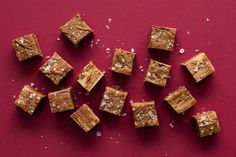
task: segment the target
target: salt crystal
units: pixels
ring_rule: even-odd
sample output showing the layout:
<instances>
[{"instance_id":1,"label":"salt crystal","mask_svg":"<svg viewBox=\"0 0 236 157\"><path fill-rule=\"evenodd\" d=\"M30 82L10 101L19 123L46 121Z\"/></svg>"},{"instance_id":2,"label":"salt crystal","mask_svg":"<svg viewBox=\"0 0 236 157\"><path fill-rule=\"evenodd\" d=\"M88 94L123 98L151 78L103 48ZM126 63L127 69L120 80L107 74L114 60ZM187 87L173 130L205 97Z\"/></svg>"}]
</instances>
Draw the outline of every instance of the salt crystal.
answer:
<instances>
[{"instance_id":1,"label":"salt crystal","mask_svg":"<svg viewBox=\"0 0 236 157\"><path fill-rule=\"evenodd\" d=\"M47 149L49 147L46 146L43 148Z\"/></svg>"},{"instance_id":2,"label":"salt crystal","mask_svg":"<svg viewBox=\"0 0 236 157\"><path fill-rule=\"evenodd\" d=\"M199 52L199 49L196 49L195 51L196 53Z\"/></svg>"},{"instance_id":3,"label":"salt crystal","mask_svg":"<svg viewBox=\"0 0 236 157\"><path fill-rule=\"evenodd\" d=\"M110 27L108 25L104 26L108 29L110 29Z\"/></svg>"},{"instance_id":4,"label":"salt crystal","mask_svg":"<svg viewBox=\"0 0 236 157\"><path fill-rule=\"evenodd\" d=\"M58 36L57 41L60 41L60 38Z\"/></svg>"},{"instance_id":5,"label":"salt crystal","mask_svg":"<svg viewBox=\"0 0 236 157\"><path fill-rule=\"evenodd\" d=\"M50 58L49 54L48 56L44 57L48 59L49 58Z\"/></svg>"},{"instance_id":6,"label":"salt crystal","mask_svg":"<svg viewBox=\"0 0 236 157\"><path fill-rule=\"evenodd\" d=\"M97 137L101 137L101 135L102 135L100 131L97 131L96 134Z\"/></svg>"},{"instance_id":7,"label":"salt crystal","mask_svg":"<svg viewBox=\"0 0 236 157\"><path fill-rule=\"evenodd\" d=\"M14 100L16 97L14 94L13 96Z\"/></svg>"},{"instance_id":8,"label":"salt crystal","mask_svg":"<svg viewBox=\"0 0 236 157\"><path fill-rule=\"evenodd\" d=\"M131 48L131 52L134 52L134 48Z\"/></svg>"},{"instance_id":9,"label":"salt crystal","mask_svg":"<svg viewBox=\"0 0 236 157\"><path fill-rule=\"evenodd\" d=\"M168 125L172 128L174 128L174 125L171 123Z\"/></svg>"},{"instance_id":10,"label":"salt crystal","mask_svg":"<svg viewBox=\"0 0 236 157\"><path fill-rule=\"evenodd\" d=\"M190 31L185 32L187 33L188 36L190 33Z\"/></svg>"},{"instance_id":11,"label":"salt crystal","mask_svg":"<svg viewBox=\"0 0 236 157\"><path fill-rule=\"evenodd\" d=\"M34 83L30 83L30 86L34 86Z\"/></svg>"},{"instance_id":12,"label":"salt crystal","mask_svg":"<svg viewBox=\"0 0 236 157\"><path fill-rule=\"evenodd\" d=\"M182 47L179 51L180 54L183 54L185 51L184 47L183 49Z\"/></svg>"},{"instance_id":13,"label":"salt crystal","mask_svg":"<svg viewBox=\"0 0 236 157\"><path fill-rule=\"evenodd\" d=\"M108 18L108 23L111 23L112 19L110 18Z\"/></svg>"},{"instance_id":14,"label":"salt crystal","mask_svg":"<svg viewBox=\"0 0 236 157\"><path fill-rule=\"evenodd\" d=\"M104 75L106 73L104 69L102 72Z\"/></svg>"},{"instance_id":15,"label":"salt crystal","mask_svg":"<svg viewBox=\"0 0 236 157\"><path fill-rule=\"evenodd\" d=\"M208 18L206 18L206 22L210 22L210 19Z\"/></svg>"}]
</instances>

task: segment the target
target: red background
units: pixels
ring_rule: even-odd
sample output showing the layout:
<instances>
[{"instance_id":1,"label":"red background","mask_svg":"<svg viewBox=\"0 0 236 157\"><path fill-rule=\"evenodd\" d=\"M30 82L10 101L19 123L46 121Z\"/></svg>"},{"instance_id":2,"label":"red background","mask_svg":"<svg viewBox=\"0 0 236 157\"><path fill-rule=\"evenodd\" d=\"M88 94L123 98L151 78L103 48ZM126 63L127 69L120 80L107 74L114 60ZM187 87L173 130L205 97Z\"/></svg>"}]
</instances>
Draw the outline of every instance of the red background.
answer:
<instances>
[{"instance_id":1,"label":"red background","mask_svg":"<svg viewBox=\"0 0 236 157\"><path fill-rule=\"evenodd\" d=\"M235 44L236 38L235 28L236 22L236 2L232 0L190 0L186 1L178 0L131 0L123 2L119 0L101 0L97 1L81 0L44 0L24 1L20 0L8 1L1 0L0 11L0 75L1 98L0 121L0 156L111 156L185 156L202 157L209 156L220 157L224 156L231 157L236 156L236 146L235 107L236 95L235 80L236 74L235 70L236 52ZM31 117L15 107L13 97L19 93L23 86L32 82L41 91L46 94L51 91L72 85L78 98L76 102L78 106L88 102L101 119L101 123L88 134L84 133L68 116L74 111L58 114L51 114L47 99L38 108L35 115ZM89 44L76 48L66 39L61 35L58 28L78 12L82 14L86 21L95 31L94 43L97 39L101 40L91 48ZM156 100L160 126L155 128L134 129L129 100L142 101L143 100ZM123 112L128 114L123 117L116 117L99 111L98 108L106 85L118 85L129 92L128 98ZM206 52L216 69L214 74L200 83L195 84L189 74L180 67L180 63L196 54L195 49ZM152 24L178 28L177 33L175 51L169 53L161 51L150 52L147 48L150 28ZM74 71L69 74L57 87L37 70L47 60L45 56L52 55L55 50L74 67ZM33 59L23 63L19 63L11 46L12 39L31 32L37 35L44 57L43 59ZM215 110L218 114L221 126L221 132L214 136L203 139L197 138L191 119L191 115L204 110ZM185 85L197 100L197 104L183 115L178 115L162 100L166 95L180 85ZM129 77L111 73L108 68L111 64L113 49L118 47L129 50L134 47L136 54L133 76ZM158 60L172 65L171 77L166 88L164 89L148 84L144 84L143 81L150 58ZM89 96L85 95L85 90L77 84L75 78L85 64L92 59L99 68L106 71L105 78L94 88ZM179 54L180 47L185 49L184 55ZM102 135L99 139L96 135L96 131L100 131ZM106 53L105 48L111 48L110 54ZM144 72L139 71L139 66L143 66ZM169 127L169 123L173 123L174 128ZM113 20L108 24L108 18ZM105 25L110 26L108 30ZM209 18L209 23L205 20Z\"/></svg>"}]
</instances>

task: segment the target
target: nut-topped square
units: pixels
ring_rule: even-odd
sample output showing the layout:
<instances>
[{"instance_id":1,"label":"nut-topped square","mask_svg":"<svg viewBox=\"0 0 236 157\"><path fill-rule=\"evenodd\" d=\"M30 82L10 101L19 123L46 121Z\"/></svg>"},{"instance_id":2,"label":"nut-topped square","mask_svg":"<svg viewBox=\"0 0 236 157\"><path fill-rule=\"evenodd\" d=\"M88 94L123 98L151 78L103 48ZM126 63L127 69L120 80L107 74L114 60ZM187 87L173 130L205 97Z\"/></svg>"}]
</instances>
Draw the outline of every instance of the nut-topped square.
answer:
<instances>
[{"instance_id":1,"label":"nut-topped square","mask_svg":"<svg viewBox=\"0 0 236 157\"><path fill-rule=\"evenodd\" d=\"M16 53L16 55L19 61L23 61L30 58L37 56L41 56L42 58L42 55L40 47L35 34L27 34L12 41L12 45Z\"/></svg>"},{"instance_id":2,"label":"nut-topped square","mask_svg":"<svg viewBox=\"0 0 236 157\"><path fill-rule=\"evenodd\" d=\"M50 79L54 82L53 83L57 85L73 68L69 63L68 63L61 57L55 52L44 65L39 68L39 70L43 73Z\"/></svg>"},{"instance_id":3,"label":"nut-topped square","mask_svg":"<svg viewBox=\"0 0 236 157\"><path fill-rule=\"evenodd\" d=\"M155 106L155 102L153 101L150 101L146 102L136 102L131 104L132 109L133 113L135 127L138 128L150 126L158 126L159 124L158 120Z\"/></svg>"},{"instance_id":4,"label":"nut-topped square","mask_svg":"<svg viewBox=\"0 0 236 157\"><path fill-rule=\"evenodd\" d=\"M106 87L102 100L100 106L100 110L107 111L105 112L111 113L115 115L120 116L128 93L120 89L116 89L111 87Z\"/></svg>"},{"instance_id":5,"label":"nut-topped square","mask_svg":"<svg viewBox=\"0 0 236 157\"><path fill-rule=\"evenodd\" d=\"M197 114L193 116L194 121L197 128L197 132L200 137L204 137L207 136L220 132L220 127L216 112L214 111L210 111L206 112L198 113Z\"/></svg>"},{"instance_id":6,"label":"nut-topped square","mask_svg":"<svg viewBox=\"0 0 236 157\"><path fill-rule=\"evenodd\" d=\"M144 81L147 82L160 86L165 87L167 83L167 79L169 78L170 68L171 70L171 65L166 64L156 61L152 59L151 58L150 62L145 79Z\"/></svg>"},{"instance_id":7,"label":"nut-topped square","mask_svg":"<svg viewBox=\"0 0 236 157\"><path fill-rule=\"evenodd\" d=\"M51 111L53 113L59 112L63 112L65 111L74 109L74 104L73 91L72 87L69 87L61 90L48 93L48 97L50 105Z\"/></svg>"},{"instance_id":8,"label":"nut-topped square","mask_svg":"<svg viewBox=\"0 0 236 157\"><path fill-rule=\"evenodd\" d=\"M94 127L100 122L99 118L95 115L91 108L86 104L83 105L75 112L70 116L83 130L87 132L91 130Z\"/></svg>"},{"instance_id":9,"label":"nut-topped square","mask_svg":"<svg viewBox=\"0 0 236 157\"><path fill-rule=\"evenodd\" d=\"M39 92L34 88L28 85L25 85L19 95L15 102L16 106L17 106L26 112L31 115L33 115L34 112L36 108L40 102L45 96L45 95Z\"/></svg>"},{"instance_id":10,"label":"nut-topped square","mask_svg":"<svg viewBox=\"0 0 236 157\"><path fill-rule=\"evenodd\" d=\"M92 62L89 62L83 69L79 75L77 77L77 82L89 92L93 89L93 88L104 75L102 71L97 68Z\"/></svg>"},{"instance_id":11,"label":"nut-topped square","mask_svg":"<svg viewBox=\"0 0 236 157\"><path fill-rule=\"evenodd\" d=\"M75 45L77 45L84 40L88 38L93 36L93 31L81 17L78 12L73 18L68 21L65 25L60 28L61 32Z\"/></svg>"},{"instance_id":12,"label":"nut-topped square","mask_svg":"<svg viewBox=\"0 0 236 157\"><path fill-rule=\"evenodd\" d=\"M131 75L132 74L132 70L135 56L135 53L127 51L120 49L115 49L114 55L113 58L111 70L114 72L123 74L127 75Z\"/></svg>"},{"instance_id":13,"label":"nut-topped square","mask_svg":"<svg viewBox=\"0 0 236 157\"><path fill-rule=\"evenodd\" d=\"M190 93L184 86L180 86L179 88L172 92L168 94L168 95L165 99L168 103L178 114L181 113L182 113L187 110L191 107L197 102Z\"/></svg>"},{"instance_id":14,"label":"nut-topped square","mask_svg":"<svg viewBox=\"0 0 236 157\"><path fill-rule=\"evenodd\" d=\"M159 49L169 51L173 51L174 49L174 45L176 32L176 28L163 27L159 26L152 26L151 31L149 44L148 48Z\"/></svg>"},{"instance_id":15,"label":"nut-topped square","mask_svg":"<svg viewBox=\"0 0 236 157\"><path fill-rule=\"evenodd\" d=\"M215 72L215 69L208 58L205 53L200 53L195 56L191 58L183 63L181 64L187 68L187 69L191 74L197 83L198 82L202 80L208 76Z\"/></svg>"}]
</instances>

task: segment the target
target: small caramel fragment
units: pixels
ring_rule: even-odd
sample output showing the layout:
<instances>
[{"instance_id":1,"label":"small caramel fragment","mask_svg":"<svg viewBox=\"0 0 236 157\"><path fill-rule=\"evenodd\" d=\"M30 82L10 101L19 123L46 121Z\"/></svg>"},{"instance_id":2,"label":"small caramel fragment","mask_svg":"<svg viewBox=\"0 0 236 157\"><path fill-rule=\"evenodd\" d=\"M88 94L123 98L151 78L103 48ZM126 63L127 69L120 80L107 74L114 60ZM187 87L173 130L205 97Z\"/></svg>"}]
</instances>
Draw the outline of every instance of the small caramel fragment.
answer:
<instances>
[{"instance_id":1,"label":"small caramel fragment","mask_svg":"<svg viewBox=\"0 0 236 157\"><path fill-rule=\"evenodd\" d=\"M60 29L63 34L75 45L77 45L86 39L87 39L91 36L93 36L93 31L80 16L78 12L76 15L63 26Z\"/></svg>"},{"instance_id":2,"label":"small caramel fragment","mask_svg":"<svg viewBox=\"0 0 236 157\"><path fill-rule=\"evenodd\" d=\"M128 93L124 91L120 90L110 87L106 87L103 97L103 98L100 105L100 110L102 110L111 113L115 115L120 116L125 102L126 97Z\"/></svg>"},{"instance_id":3,"label":"small caramel fragment","mask_svg":"<svg viewBox=\"0 0 236 157\"><path fill-rule=\"evenodd\" d=\"M20 93L18 98L15 102L16 106L17 106L26 112L31 115L33 115L34 112L36 108L40 102L45 96L45 95L39 92L35 89L32 87L28 85L25 85Z\"/></svg>"},{"instance_id":4,"label":"small caramel fragment","mask_svg":"<svg viewBox=\"0 0 236 157\"><path fill-rule=\"evenodd\" d=\"M131 105L133 113L135 127L138 128L150 126L158 126L159 124L155 107L155 102L153 101L149 101L147 102L140 102L132 103Z\"/></svg>"},{"instance_id":5,"label":"small caramel fragment","mask_svg":"<svg viewBox=\"0 0 236 157\"><path fill-rule=\"evenodd\" d=\"M72 87L68 87L68 88L53 92L48 93L48 97L50 105L51 111L53 113L59 112L63 112L65 111L74 109L74 103L73 92Z\"/></svg>"},{"instance_id":6,"label":"small caramel fragment","mask_svg":"<svg viewBox=\"0 0 236 157\"><path fill-rule=\"evenodd\" d=\"M19 61L23 61L30 58L37 56L42 56L41 50L39 45L35 34L27 34L12 41L12 45L16 53L16 55Z\"/></svg>"},{"instance_id":7,"label":"small caramel fragment","mask_svg":"<svg viewBox=\"0 0 236 157\"><path fill-rule=\"evenodd\" d=\"M79 75L77 77L77 82L81 84L80 85L84 87L89 93L93 88L104 75L102 71L97 68L92 62L89 62L83 69Z\"/></svg>"},{"instance_id":8,"label":"small caramel fragment","mask_svg":"<svg viewBox=\"0 0 236 157\"><path fill-rule=\"evenodd\" d=\"M173 51L174 49L174 45L176 30L176 28L172 28L156 26L152 26L151 31L149 46L149 48L158 49L169 51Z\"/></svg>"},{"instance_id":9,"label":"small caramel fragment","mask_svg":"<svg viewBox=\"0 0 236 157\"><path fill-rule=\"evenodd\" d=\"M197 82L201 81L209 75L210 75L215 72L215 69L208 58L205 53L200 53L195 56L191 58L183 63L181 64L186 67L191 74L195 80Z\"/></svg>"},{"instance_id":10,"label":"small caramel fragment","mask_svg":"<svg viewBox=\"0 0 236 157\"><path fill-rule=\"evenodd\" d=\"M43 73L57 85L73 68L70 64L69 64L55 52L54 52L53 56L51 56L47 62L42 66L38 69Z\"/></svg>"},{"instance_id":11,"label":"small caramel fragment","mask_svg":"<svg viewBox=\"0 0 236 157\"><path fill-rule=\"evenodd\" d=\"M83 130L87 132L89 131L96 125L100 122L99 118L96 116L92 110L88 105L85 104L83 105L75 112L71 115L71 117Z\"/></svg>"},{"instance_id":12,"label":"small caramel fragment","mask_svg":"<svg viewBox=\"0 0 236 157\"><path fill-rule=\"evenodd\" d=\"M168 103L178 114L183 112L187 110L196 103L196 101L186 88L184 86L180 86L179 88L174 91L170 93L169 94L165 99Z\"/></svg>"},{"instance_id":13,"label":"small caramel fragment","mask_svg":"<svg viewBox=\"0 0 236 157\"><path fill-rule=\"evenodd\" d=\"M207 112L197 113L197 114L193 116L194 121L197 128L197 132L200 137L204 137L207 136L220 132L220 128L219 123L216 112L214 111L209 111Z\"/></svg>"},{"instance_id":14,"label":"small caramel fragment","mask_svg":"<svg viewBox=\"0 0 236 157\"><path fill-rule=\"evenodd\" d=\"M120 49L115 49L111 70L114 72L123 74L127 75L131 75L132 73L133 64L135 56L135 53L127 51Z\"/></svg>"},{"instance_id":15,"label":"small caramel fragment","mask_svg":"<svg viewBox=\"0 0 236 157\"><path fill-rule=\"evenodd\" d=\"M167 83L167 79L169 78L170 68L171 70L171 65L165 64L151 59L150 62L145 79L144 81L147 82L160 86L165 87Z\"/></svg>"}]
</instances>

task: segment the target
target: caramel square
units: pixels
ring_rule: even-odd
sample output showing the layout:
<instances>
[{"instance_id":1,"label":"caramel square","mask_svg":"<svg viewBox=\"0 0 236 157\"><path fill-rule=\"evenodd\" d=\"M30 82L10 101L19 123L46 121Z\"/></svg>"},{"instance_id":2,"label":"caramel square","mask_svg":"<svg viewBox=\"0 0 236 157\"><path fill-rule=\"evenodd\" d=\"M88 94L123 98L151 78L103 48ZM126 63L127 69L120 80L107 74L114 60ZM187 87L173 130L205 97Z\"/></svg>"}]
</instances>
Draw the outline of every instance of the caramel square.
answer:
<instances>
[{"instance_id":1,"label":"caramel square","mask_svg":"<svg viewBox=\"0 0 236 157\"><path fill-rule=\"evenodd\" d=\"M155 102L153 101L149 101L147 102L140 102L132 103L131 105L133 113L135 127L138 128L150 126L158 126L159 124L155 107Z\"/></svg>"},{"instance_id":2,"label":"caramel square","mask_svg":"<svg viewBox=\"0 0 236 157\"><path fill-rule=\"evenodd\" d=\"M28 85L25 85L21 91L18 97L18 99L16 99L15 104L17 106L26 112L31 115L33 115L33 112L34 114L36 108L40 102L45 96L45 95L39 92L34 88Z\"/></svg>"},{"instance_id":3,"label":"caramel square","mask_svg":"<svg viewBox=\"0 0 236 157\"><path fill-rule=\"evenodd\" d=\"M220 127L216 112L214 111L210 111L206 112L198 113L197 114L193 116L194 121L197 128L197 132L200 137L204 137L207 136L220 132Z\"/></svg>"},{"instance_id":4,"label":"caramel square","mask_svg":"<svg viewBox=\"0 0 236 157\"><path fill-rule=\"evenodd\" d=\"M60 31L75 45L77 45L86 39L93 36L93 31L86 23L81 17L78 12L73 18L68 21L65 25L60 28Z\"/></svg>"},{"instance_id":5,"label":"caramel square","mask_svg":"<svg viewBox=\"0 0 236 157\"><path fill-rule=\"evenodd\" d=\"M151 31L150 39L149 44L149 48L158 49L169 51L173 51L174 49L174 44L176 32L176 28L163 27L159 26L152 26Z\"/></svg>"},{"instance_id":6,"label":"caramel square","mask_svg":"<svg viewBox=\"0 0 236 157\"><path fill-rule=\"evenodd\" d=\"M201 81L209 75L210 75L215 72L215 69L208 58L205 53L200 53L195 56L191 58L183 63L181 64L186 67L191 74L195 80L197 82Z\"/></svg>"},{"instance_id":7,"label":"caramel square","mask_svg":"<svg viewBox=\"0 0 236 157\"><path fill-rule=\"evenodd\" d=\"M74 108L74 104L73 91L72 87L70 87L57 91L48 93L48 97L50 105L51 111L53 113L59 112L63 112L69 110L73 110Z\"/></svg>"},{"instance_id":8,"label":"caramel square","mask_svg":"<svg viewBox=\"0 0 236 157\"><path fill-rule=\"evenodd\" d=\"M55 52L54 52L53 56L51 56L47 62L42 66L39 69L41 72L45 74L48 78L52 80L53 83L57 85L73 68L70 64L69 64Z\"/></svg>"},{"instance_id":9,"label":"caramel square","mask_svg":"<svg viewBox=\"0 0 236 157\"><path fill-rule=\"evenodd\" d=\"M83 130L87 132L89 131L100 122L99 118L96 116L92 110L88 105L85 104L83 105L75 112L71 115L71 117Z\"/></svg>"},{"instance_id":10,"label":"caramel square","mask_svg":"<svg viewBox=\"0 0 236 157\"><path fill-rule=\"evenodd\" d=\"M128 93L124 91L120 90L110 87L106 87L102 100L100 106L100 110L107 111L105 112L111 113L115 115L120 116Z\"/></svg>"},{"instance_id":11,"label":"caramel square","mask_svg":"<svg viewBox=\"0 0 236 157\"><path fill-rule=\"evenodd\" d=\"M165 64L151 59L150 62L145 79L144 81L147 82L160 86L165 87L167 83L167 79L169 78L170 68L171 70L171 65Z\"/></svg>"},{"instance_id":12,"label":"caramel square","mask_svg":"<svg viewBox=\"0 0 236 157\"><path fill-rule=\"evenodd\" d=\"M27 34L12 41L12 45L16 53L16 55L19 61L23 61L30 58L37 56L43 57L42 56L42 55L40 47L35 34Z\"/></svg>"},{"instance_id":13,"label":"caramel square","mask_svg":"<svg viewBox=\"0 0 236 157\"><path fill-rule=\"evenodd\" d=\"M104 75L102 71L97 68L92 62L89 62L83 69L79 75L77 77L77 82L89 92L93 89L93 88Z\"/></svg>"},{"instance_id":14,"label":"caramel square","mask_svg":"<svg viewBox=\"0 0 236 157\"><path fill-rule=\"evenodd\" d=\"M169 94L165 99L168 103L178 114L181 113L182 113L187 110L191 107L197 102L190 93L184 86L180 86L179 88L174 91L170 93Z\"/></svg>"},{"instance_id":15,"label":"caramel square","mask_svg":"<svg viewBox=\"0 0 236 157\"><path fill-rule=\"evenodd\" d=\"M115 49L114 55L113 58L111 70L114 72L123 74L127 75L131 75L132 73L133 64L135 56L135 53L127 51L120 49Z\"/></svg>"}]
</instances>

